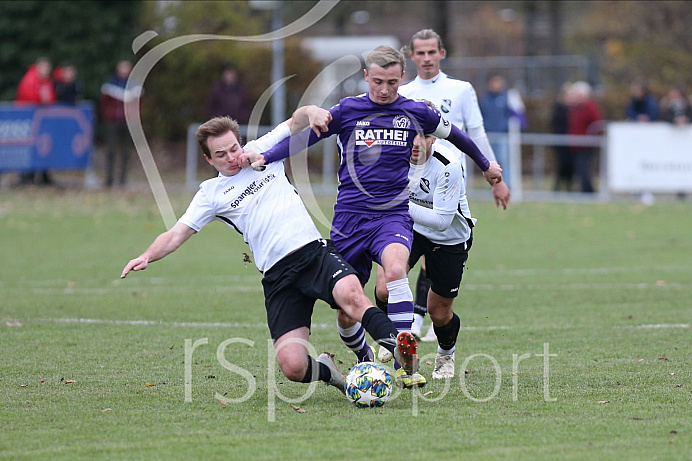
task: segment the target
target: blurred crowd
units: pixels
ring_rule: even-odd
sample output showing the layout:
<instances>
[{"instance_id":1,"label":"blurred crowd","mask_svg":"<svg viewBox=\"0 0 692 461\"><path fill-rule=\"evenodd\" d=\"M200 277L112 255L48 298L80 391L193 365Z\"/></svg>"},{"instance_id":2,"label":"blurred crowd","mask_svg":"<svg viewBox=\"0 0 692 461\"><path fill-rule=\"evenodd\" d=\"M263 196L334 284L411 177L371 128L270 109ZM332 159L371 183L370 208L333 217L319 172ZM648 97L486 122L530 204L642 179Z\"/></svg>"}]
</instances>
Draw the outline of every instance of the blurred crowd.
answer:
<instances>
[{"instance_id":1,"label":"blurred crowd","mask_svg":"<svg viewBox=\"0 0 692 461\"><path fill-rule=\"evenodd\" d=\"M604 121L601 108L592 96L593 90L588 83L580 81L564 85L554 105L551 120L552 131L557 134L578 135L598 135L602 130ZM668 93L659 100L653 95L644 79L637 79L630 85L630 98L623 112L623 118L629 121L645 123L658 121L671 123L679 126L688 125L692 120L692 101L683 86L674 86L669 89ZM581 192L594 192L591 176L591 164L596 148L582 145L555 146L556 174L554 190L562 190L571 191L574 178L577 178Z\"/></svg>"}]
</instances>

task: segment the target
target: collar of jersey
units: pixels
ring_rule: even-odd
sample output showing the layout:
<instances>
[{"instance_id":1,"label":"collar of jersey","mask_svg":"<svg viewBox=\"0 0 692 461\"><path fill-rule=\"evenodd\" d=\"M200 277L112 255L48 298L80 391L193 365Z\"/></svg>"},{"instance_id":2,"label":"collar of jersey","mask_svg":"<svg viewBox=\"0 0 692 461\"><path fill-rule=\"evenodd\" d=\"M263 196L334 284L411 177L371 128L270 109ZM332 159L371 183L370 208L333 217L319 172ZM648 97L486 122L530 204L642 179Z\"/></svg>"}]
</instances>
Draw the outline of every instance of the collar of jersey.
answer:
<instances>
[{"instance_id":1,"label":"collar of jersey","mask_svg":"<svg viewBox=\"0 0 692 461\"><path fill-rule=\"evenodd\" d=\"M444 72L440 71L437 76L430 79L423 79L419 76L416 77L416 79L420 85L429 86L434 84L438 82L441 78L446 78L446 74Z\"/></svg>"}]
</instances>

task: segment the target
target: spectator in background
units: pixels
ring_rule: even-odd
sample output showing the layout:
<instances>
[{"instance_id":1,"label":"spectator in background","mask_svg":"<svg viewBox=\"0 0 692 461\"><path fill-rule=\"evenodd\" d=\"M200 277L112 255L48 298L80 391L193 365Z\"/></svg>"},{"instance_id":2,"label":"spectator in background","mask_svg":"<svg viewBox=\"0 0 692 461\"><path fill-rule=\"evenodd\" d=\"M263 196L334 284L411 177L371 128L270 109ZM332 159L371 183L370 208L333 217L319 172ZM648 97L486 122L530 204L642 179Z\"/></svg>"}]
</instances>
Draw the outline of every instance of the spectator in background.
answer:
<instances>
[{"instance_id":1,"label":"spectator in background","mask_svg":"<svg viewBox=\"0 0 692 461\"><path fill-rule=\"evenodd\" d=\"M506 90L506 81L501 75L493 75L488 79L487 92L479 102L480 109L483 117L486 132L506 134L509 132L509 120L513 117L518 117L521 127L526 129L525 107L517 90ZM490 143L497 160L502 166L504 172L503 176L511 188L511 179L509 155L509 144L507 136L500 139L491 139Z\"/></svg>"},{"instance_id":2,"label":"spectator in background","mask_svg":"<svg viewBox=\"0 0 692 461\"><path fill-rule=\"evenodd\" d=\"M692 104L683 86L673 86L665 97L661 101L660 107L662 120L677 125L684 125L689 124L692 120Z\"/></svg>"},{"instance_id":3,"label":"spectator in background","mask_svg":"<svg viewBox=\"0 0 692 461\"><path fill-rule=\"evenodd\" d=\"M52 65L50 60L44 57L40 57L29 68L21 80L18 87L15 102L29 104L51 104L55 102L56 96L54 85L51 76Z\"/></svg>"},{"instance_id":4,"label":"spectator in background","mask_svg":"<svg viewBox=\"0 0 692 461\"><path fill-rule=\"evenodd\" d=\"M18 86L15 102L19 104L35 104L39 105L48 104L53 104L56 100L56 92L51 77L52 63L48 58L40 57L29 68L21 80ZM20 184L26 184L51 185L53 182L47 170L41 171L27 171L20 174Z\"/></svg>"},{"instance_id":5,"label":"spectator in background","mask_svg":"<svg viewBox=\"0 0 692 461\"><path fill-rule=\"evenodd\" d=\"M596 122L603 120L601 109L591 96L592 92L591 86L587 82L579 81L571 85L568 94L567 99L569 107L568 114L568 135L592 135L597 133L599 126ZM579 178L582 192L592 193L594 190L591 178L591 159L595 148L589 146L571 145L571 151L574 157L575 172Z\"/></svg>"},{"instance_id":6,"label":"spectator in background","mask_svg":"<svg viewBox=\"0 0 692 461\"><path fill-rule=\"evenodd\" d=\"M554 186L554 191L559 191L564 184L564 190L571 191L574 172L574 157L568 145L556 145L554 148L556 156L556 180ZM570 87L569 82L566 82L558 95L552 111L551 122L552 133L563 135L568 134L569 122L568 118L569 108L567 97Z\"/></svg>"},{"instance_id":7,"label":"spectator in background","mask_svg":"<svg viewBox=\"0 0 692 461\"><path fill-rule=\"evenodd\" d=\"M658 116L658 104L655 97L650 92L647 84L643 79L638 79L633 82L630 87L631 98L626 108L626 116L629 121L649 122L657 120Z\"/></svg>"},{"instance_id":8,"label":"spectator in background","mask_svg":"<svg viewBox=\"0 0 692 461\"><path fill-rule=\"evenodd\" d=\"M226 65L223 70L221 78L214 83L210 89L207 98L206 108L209 117L228 116L238 121L239 124L243 125L248 123L251 105L249 95L243 82L241 81L235 68L230 65Z\"/></svg>"},{"instance_id":9,"label":"spectator in background","mask_svg":"<svg viewBox=\"0 0 692 461\"><path fill-rule=\"evenodd\" d=\"M107 157L105 187L112 187L114 182L116 157L119 153L120 161L120 174L117 181L121 187L125 186L129 159L133 147L127 125L125 114L125 103L139 97L142 90L140 86L133 86L128 89L126 85L132 69L132 63L126 59L117 63L115 74L101 87L101 114L105 129L107 148Z\"/></svg>"},{"instance_id":10,"label":"spectator in background","mask_svg":"<svg viewBox=\"0 0 692 461\"><path fill-rule=\"evenodd\" d=\"M75 105L77 103L83 98L83 84L77 77L77 71L74 65L70 64L65 64L55 69L53 73L53 77L56 95L56 101L63 104Z\"/></svg>"}]
</instances>

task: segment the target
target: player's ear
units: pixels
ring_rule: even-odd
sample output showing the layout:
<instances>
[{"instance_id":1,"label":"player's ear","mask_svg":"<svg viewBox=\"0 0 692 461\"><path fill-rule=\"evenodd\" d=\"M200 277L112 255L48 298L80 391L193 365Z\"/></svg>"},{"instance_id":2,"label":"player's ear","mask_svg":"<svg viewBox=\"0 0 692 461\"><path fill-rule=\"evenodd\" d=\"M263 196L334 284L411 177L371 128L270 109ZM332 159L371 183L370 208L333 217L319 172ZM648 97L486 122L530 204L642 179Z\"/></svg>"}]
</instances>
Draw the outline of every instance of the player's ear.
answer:
<instances>
[{"instance_id":1,"label":"player's ear","mask_svg":"<svg viewBox=\"0 0 692 461\"><path fill-rule=\"evenodd\" d=\"M442 49L441 47L440 52L441 59L445 58L446 54L446 51L443 47Z\"/></svg>"},{"instance_id":2,"label":"player's ear","mask_svg":"<svg viewBox=\"0 0 692 461\"><path fill-rule=\"evenodd\" d=\"M364 69L364 76L365 80L368 80L368 73L367 69Z\"/></svg>"}]
</instances>

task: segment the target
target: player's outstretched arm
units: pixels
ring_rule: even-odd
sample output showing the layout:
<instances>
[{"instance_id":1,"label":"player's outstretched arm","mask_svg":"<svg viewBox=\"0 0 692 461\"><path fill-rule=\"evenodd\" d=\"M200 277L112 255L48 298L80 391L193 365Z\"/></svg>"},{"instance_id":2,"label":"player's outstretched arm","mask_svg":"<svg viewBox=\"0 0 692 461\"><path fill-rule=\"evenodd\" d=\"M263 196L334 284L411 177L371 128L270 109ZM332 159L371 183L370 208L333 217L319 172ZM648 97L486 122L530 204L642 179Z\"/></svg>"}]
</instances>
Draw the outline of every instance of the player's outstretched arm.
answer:
<instances>
[{"instance_id":1,"label":"player's outstretched arm","mask_svg":"<svg viewBox=\"0 0 692 461\"><path fill-rule=\"evenodd\" d=\"M331 113L327 110L314 105L309 105L298 108L293 114L290 120L291 133L295 134L303 130L309 126L319 138L323 132L327 132L329 123L332 119Z\"/></svg>"},{"instance_id":2,"label":"player's outstretched arm","mask_svg":"<svg viewBox=\"0 0 692 461\"><path fill-rule=\"evenodd\" d=\"M195 233L195 230L184 224L180 223L176 223L171 229L159 235L144 253L138 257L129 261L123 270L120 277L125 278L130 271L138 271L146 269L149 263L161 259L174 251Z\"/></svg>"}]
</instances>

